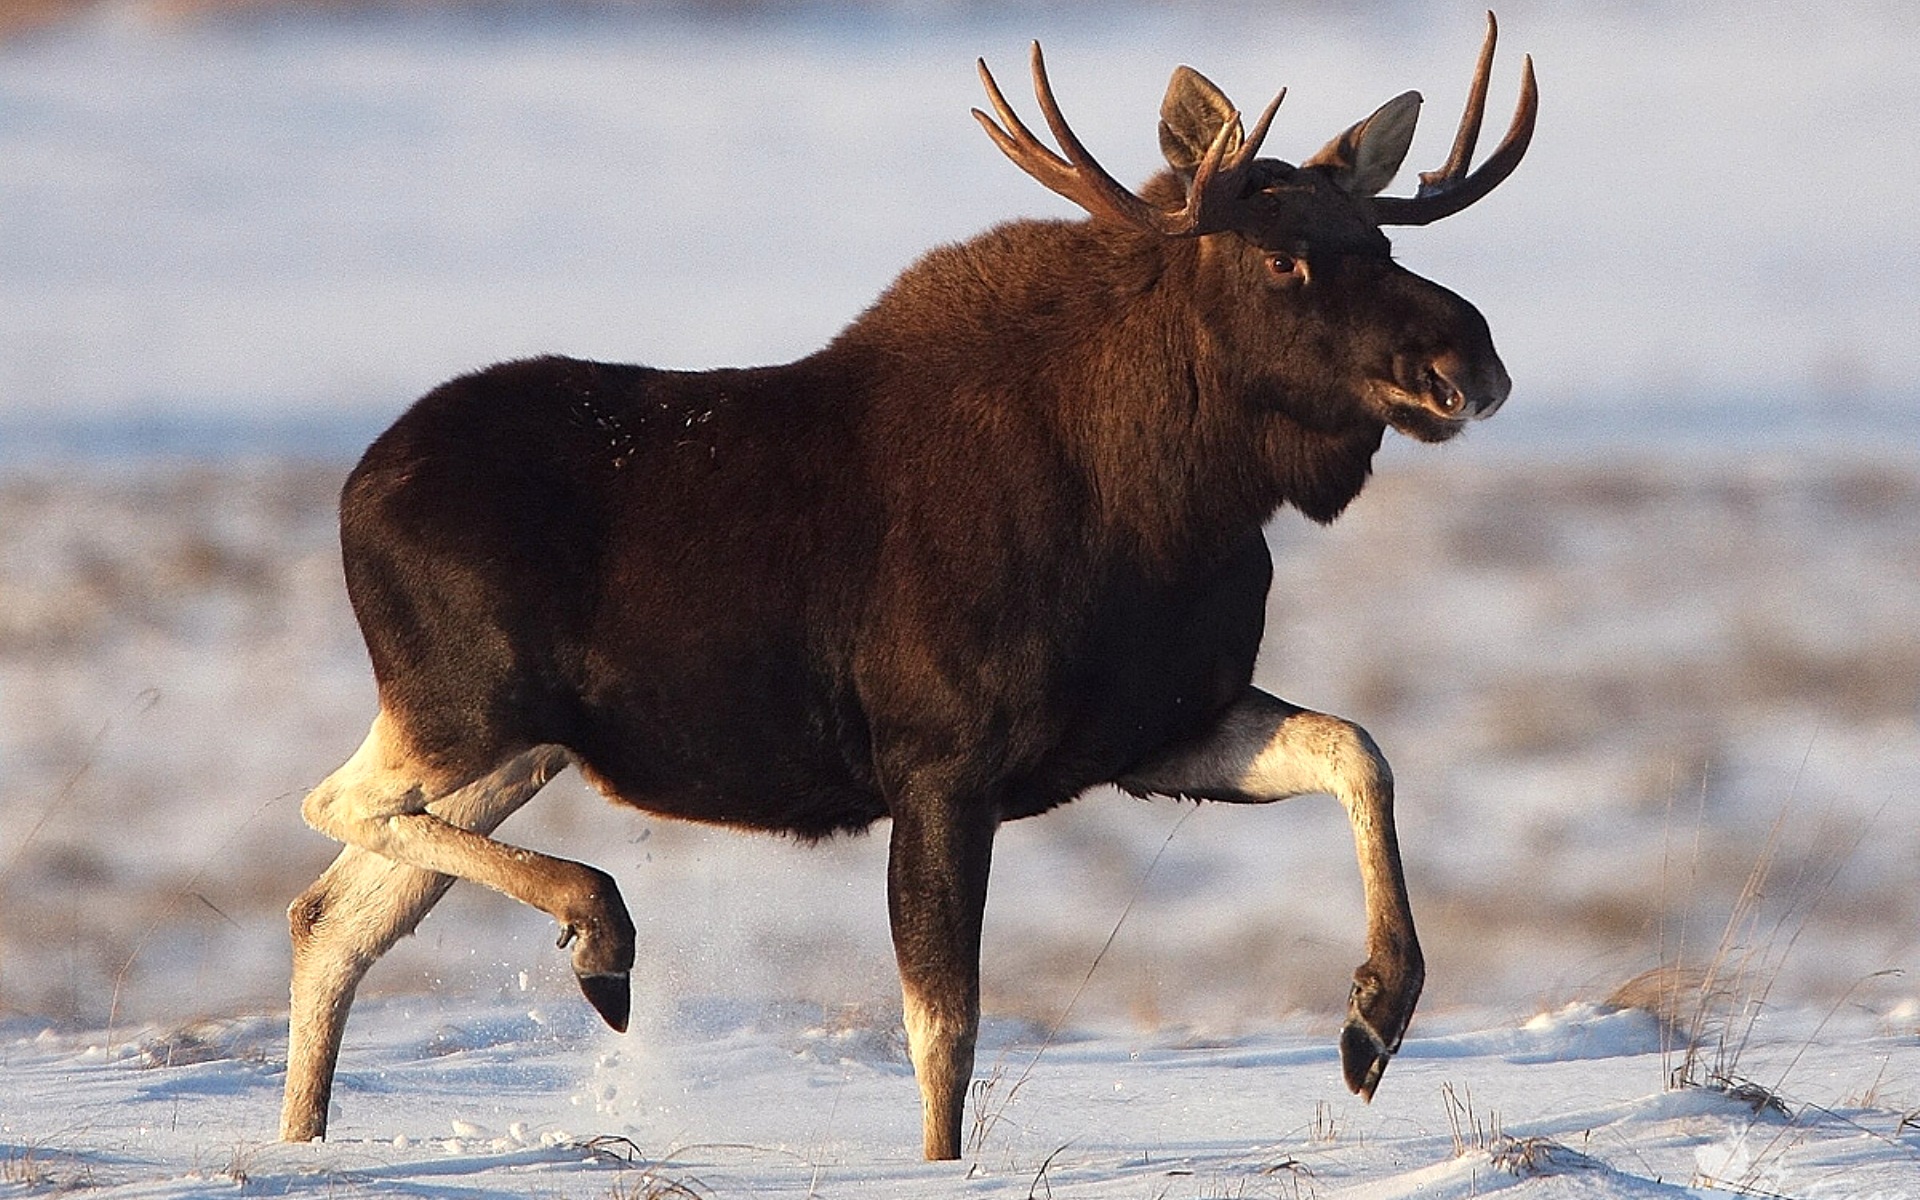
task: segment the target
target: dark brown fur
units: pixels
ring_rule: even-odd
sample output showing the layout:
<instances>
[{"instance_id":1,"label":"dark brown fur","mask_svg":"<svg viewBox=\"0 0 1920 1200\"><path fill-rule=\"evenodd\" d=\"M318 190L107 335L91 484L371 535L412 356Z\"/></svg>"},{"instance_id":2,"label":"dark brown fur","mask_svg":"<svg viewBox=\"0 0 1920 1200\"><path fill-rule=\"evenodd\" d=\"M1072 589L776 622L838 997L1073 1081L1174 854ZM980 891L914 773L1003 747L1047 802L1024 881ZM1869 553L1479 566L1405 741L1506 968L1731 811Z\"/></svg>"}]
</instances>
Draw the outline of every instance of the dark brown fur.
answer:
<instances>
[{"instance_id":1,"label":"dark brown fur","mask_svg":"<svg viewBox=\"0 0 1920 1200\"><path fill-rule=\"evenodd\" d=\"M824 351L787 367L689 374L555 359L508 363L435 390L374 444L345 486L342 525L349 589L371 651L384 705L423 753L465 778L527 744L566 745L612 794L653 812L814 836L862 828L890 811L886 780L937 767L954 787L1006 819L1044 811L1203 728L1251 680L1270 572L1260 526L1282 504L1330 521L1362 487L1387 419L1349 400L1353 350L1274 365L1218 338L1214 307L1236 313L1242 251L1069 224L1021 223L928 256ZM1443 335L1486 343L1473 311L1381 255L1321 267L1430 305ZM1359 341L1343 320L1331 328L1247 330L1284 357L1297 341Z\"/></svg>"}]
</instances>

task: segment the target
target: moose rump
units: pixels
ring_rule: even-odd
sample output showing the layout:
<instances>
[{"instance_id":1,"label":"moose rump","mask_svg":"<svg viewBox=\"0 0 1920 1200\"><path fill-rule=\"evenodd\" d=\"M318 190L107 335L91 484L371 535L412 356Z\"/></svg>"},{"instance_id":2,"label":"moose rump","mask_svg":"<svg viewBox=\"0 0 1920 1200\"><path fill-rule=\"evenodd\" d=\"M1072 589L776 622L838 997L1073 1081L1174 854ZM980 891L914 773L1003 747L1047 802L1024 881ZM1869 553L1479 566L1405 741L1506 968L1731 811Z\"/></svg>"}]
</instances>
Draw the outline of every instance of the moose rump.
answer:
<instances>
[{"instance_id":1,"label":"moose rump","mask_svg":"<svg viewBox=\"0 0 1920 1200\"><path fill-rule=\"evenodd\" d=\"M370 449L343 490L342 537L349 593L365 633L385 713L404 724L413 754L451 775L473 780L522 749L565 745L608 794L663 814L817 837L865 827L886 811L873 790L863 722L844 677L851 631L841 631L870 570L878 528L874 508L844 494L858 477L822 465L848 463L846 427L826 414L805 413L791 374L775 389L756 371L713 376L548 358L501 365L434 391Z\"/></svg>"}]
</instances>

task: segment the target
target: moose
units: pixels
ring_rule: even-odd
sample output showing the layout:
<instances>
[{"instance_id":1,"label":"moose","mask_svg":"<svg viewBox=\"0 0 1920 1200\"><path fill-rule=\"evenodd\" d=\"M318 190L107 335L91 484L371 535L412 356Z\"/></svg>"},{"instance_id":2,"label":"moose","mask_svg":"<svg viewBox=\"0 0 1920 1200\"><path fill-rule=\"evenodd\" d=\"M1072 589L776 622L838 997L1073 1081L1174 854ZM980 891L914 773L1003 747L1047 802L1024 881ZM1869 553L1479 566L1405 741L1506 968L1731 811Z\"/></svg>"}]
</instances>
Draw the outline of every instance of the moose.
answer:
<instances>
[{"instance_id":1,"label":"moose","mask_svg":"<svg viewBox=\"0 0 1920 1200\"><path fill-rule=\"evenodd\" d=\"M1393 774L1371 736L1357 724L1288 703L1251 685L1273 569L1263 525L1283 507L1330 523L1362 489L1387 428L1435 444L1499 409L1511 388L1484 318L1468 301L1396 264L1382 227L1427 224L1473 205L1515 170L1533 134L1538 97L1529 59L1512 123L1494 153L1471 171L1497 34L1491 16L1451 155L1407 197L1382 196L1410 147L1421 96L1403 93L1297 165L1256 156L1285 92L1247 130L1226 95L1190 67L1174 71L1157 128L1167 168L1135 192L1113 180L1067 127L1034 44L1032 86L1058 153L1028 130L980 62L992 114L972 113L1015 165L1087 212L1084 220L1018 220L923 256L826 347L787 366L687 372L550 357L499 364L433 389L375 440L344 483L339 514L345 584L371 658L379 706L364 744L303 801L303 818L345 849L291 907L291 1015L282 1137L324 1137L343 1026L363 975L459 879L478 881L553 917L585 998L616 1031L628 1021L636 929L611 875L493 839L495 828L570 764L609 798L661 816L820 839L889 821L886 893L928 1159L957 1159L977 1033L983 912L996 829L1109 783L1136 795L1251 804L1330 792L1348 811L1364 890L1366 962L1355 971L1338 1048L1346 1086L1369 1101L1411 1020L1425 977L1393 824Z\"/></svg>"}]
</instances>

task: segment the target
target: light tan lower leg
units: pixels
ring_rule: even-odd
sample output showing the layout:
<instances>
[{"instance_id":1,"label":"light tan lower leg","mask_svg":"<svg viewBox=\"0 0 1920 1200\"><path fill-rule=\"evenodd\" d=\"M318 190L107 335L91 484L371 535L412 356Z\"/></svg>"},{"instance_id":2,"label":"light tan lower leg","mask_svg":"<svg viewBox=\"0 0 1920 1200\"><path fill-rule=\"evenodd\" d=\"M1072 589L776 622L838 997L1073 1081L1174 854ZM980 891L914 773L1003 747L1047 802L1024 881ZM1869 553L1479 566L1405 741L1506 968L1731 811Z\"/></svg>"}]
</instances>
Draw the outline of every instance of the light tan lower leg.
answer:
<instances>
[{"instance_id":1,"label":"light tan lower leg","mask_svg":"<svg viewBox=\"0 0 1920 1200\"><path fill-rule=\"evenodd\" d=\"M280 1134L285 1140L310 1140L325 1134L333 1076L345 1022L357 986L373 962L414 929L454 881L449 875L399 863L356 846L347 846L323 875L289 909L293 956L287 1077ZM489 775L436 801L430 809L448 823L483 834L491 832L567 763L565 752L549 746L522 754ZM320 786L340 786L340 775L360 770L351 762Z\"/></svg>"},{"instance_id":2,"label":"light tan lower leg","mask_svg":"<svg viewBox=\"0 0 1920 1200\"><path fill-rule=\"evenodd\" d=\"M416 926L451 884L452 878L398 864L354 847L346 847L328 870L289 909L293 954L287 1072L281 1122L281 1139L305 1142L325 1135L332 1084L345 1023L357 986L375 960Z\"/></svg>"},{"instance_id":3,"label":"light tan lower leg","mask_svg":"<svg viewBox=\"0 0 1920 1200\"><path fill-rule=\"evenodd\" d=\"M1292 705L1251 688L1246 697L1225 715L1210 737L1140 769L1121 782L1134 790L1246 803L1267 803L1320 792L1337 797L1348 813L1367 904L1369 951L1379 951L1395 929L1412 929L1394 833L1393 807L1394 781L1388 762L1366 730L1349 721Z\"/></svg>"},{"instance_id":4,"label":"light tan lower leg","mask_svg":"<svg viewBox=\"0 0 1920 1200\"><path fill-rule=\"evenodd\" d=\"M314 828L345 843L410 866L483 884L552 916L563 928L563 944L572 944L575 972L594 976L626 973L632 962L632 930L613 880L602 871L574 862L507 845L446 818L442 803L430 803L421 769L414 764L391 721L384 712L376 719L365 743L350 761L307 797L302 813ZM564 752L546 747L529 753L556 755Z\"/></svg>"},{"instance_id":5,"label":"light tan lower leg","mask_svg":"<svg viewBox=\"0 0 1920 1200\"><path fill-rule=\"evenodd\" d=\"M1395 833L1393 776L1384 756L1365 730L1344 719L1302 709L1250 688L1206 738L1146 765L1120 782L1133 790L1237 802L1266 803L1309 793L1327 792L1340 800L1348 814L1366 904L1368 960L1356 971L1341 1048L1347 1082L1356 1093L1370 1099L1390 1056L1397 1050L1423 985L1424 966L1415 931Z\"/></svg>"},{"instance_id":6,"label":"light tan lower leg","mask_svg":"<svg viewBox=\"0 0 1920 1200\"><path fill-rule=\"evenodd\" d=\"M924 1155L928 1160L950 1160L959 1157L965 1100L972 1076L979 1018L977 1008L969 1013L944 1014L909 984L903 987L904 1022L908 1039L909 1053L922 1099Z\"/></svg>"}]
</instances>

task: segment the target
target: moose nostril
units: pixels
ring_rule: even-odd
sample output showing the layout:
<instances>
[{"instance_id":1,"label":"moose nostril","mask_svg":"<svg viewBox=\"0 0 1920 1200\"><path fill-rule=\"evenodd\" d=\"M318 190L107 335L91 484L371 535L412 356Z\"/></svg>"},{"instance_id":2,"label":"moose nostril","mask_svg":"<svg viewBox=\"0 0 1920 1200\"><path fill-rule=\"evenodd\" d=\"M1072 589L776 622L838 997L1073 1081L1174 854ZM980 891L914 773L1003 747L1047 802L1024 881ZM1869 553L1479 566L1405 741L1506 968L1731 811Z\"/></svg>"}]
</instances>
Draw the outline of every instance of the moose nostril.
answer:
<instances>
[{"instance_id":1,"label":"moose nostril","mask_svg":"<svg viewBox=\"0 0 1920 1200\"><path fill-rule=\"evenodd\" d=\"M1458 413L1465 405L1465 398L1460 389L1455 386L1437 366L1429 366L1425 372L1425 391L1441 411L1450 415Z\"/></svg>"},{"instance_id":2,"label":"moose nostril","mask_svg":"<svg viewBox=\"0 0 1920 1200\"><path fill-rule=\"evenodd\" d=\"M1425 397L1428 403L1444 415L1453 416L1460 414L1466 407L1466 397L1463 389L1456 384L1457 366L1444 356L1422 364L1416 374L1415 390Z\"/></svg>"}]
</instances>

